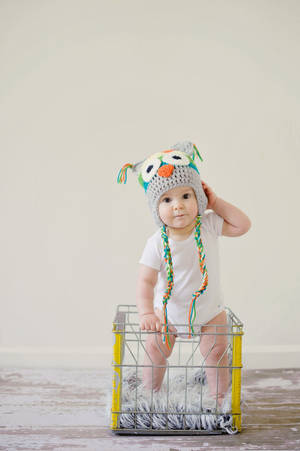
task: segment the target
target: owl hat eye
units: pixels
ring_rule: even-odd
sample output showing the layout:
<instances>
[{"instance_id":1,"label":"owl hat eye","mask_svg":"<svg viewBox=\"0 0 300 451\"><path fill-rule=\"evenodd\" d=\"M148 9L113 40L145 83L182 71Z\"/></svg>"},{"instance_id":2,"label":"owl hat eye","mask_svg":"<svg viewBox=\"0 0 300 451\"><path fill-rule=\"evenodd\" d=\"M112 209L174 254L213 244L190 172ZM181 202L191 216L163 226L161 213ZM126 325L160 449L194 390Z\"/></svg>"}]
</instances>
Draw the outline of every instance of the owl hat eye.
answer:
<instances>
[{"instance_id":1,"label":"owl hat eye","mask_svg":"<svg viewBox=\"0 0 300 451\"><path fill-rule=\"evenodd\" d=\"M163 153L162 161L167 164L171 164L175 166L185 166L189 165L191 160L190 161L189 157L182 152L180 151L172 150L174 151L166 151L166 153Z\"/></svg>"},{"instance_id":2,"label":"owl hat eye","mask_svg":"<svg viewBox=\"0 0 300 451\"><path fill-rule=\"evenodd\" d=\"M134 172L138 174L138 181L145 191L146 193L149 183L156 174L158 169L161 165L161 152L154 154L148 158L135 164L128 163L124 165L120 170L118 174L117 181L120 184L126 184L127 180L127 174L129 168Z\"/></svg>"},{"instance_id":3,"label":"owl hat eye","mask_svg":"<svg viewBox=\"0 0 300 451\"><path fill-rule=\"evenodd\" d=\"M161 160L155 155L153 155L153 156L147 159L144 163L141 169L141 175L144 182L149 183L152 178L153 178L161 164Z\"/></svg>"}]
</instances>

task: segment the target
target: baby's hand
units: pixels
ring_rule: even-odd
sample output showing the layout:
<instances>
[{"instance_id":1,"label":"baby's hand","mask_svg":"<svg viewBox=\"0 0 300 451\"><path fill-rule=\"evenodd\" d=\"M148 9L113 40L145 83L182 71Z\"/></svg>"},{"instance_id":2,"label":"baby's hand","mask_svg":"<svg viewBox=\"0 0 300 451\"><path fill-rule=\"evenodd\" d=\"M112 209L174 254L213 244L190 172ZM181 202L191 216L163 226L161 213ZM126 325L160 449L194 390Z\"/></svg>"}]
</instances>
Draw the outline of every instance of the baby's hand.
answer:
<instances>
[{"instance_id":1,"label":"baby's hand","mask_svg":"<svg viewBox=\"0 0 300 451\"><path fill-rule=\"evenodd\" d=\"M202 180L201 182L205 193L208 200L207 209L212 209L215 202L217 198L217 196L211 188Z\"/></svg>"},{"instance_id":2,"label":"baby's hand","mask_svg":"<svg viewBox=\"0 0 300 451\"><path fill-rule=\"evenodd\" d=\"M160 331L161 329L161 324L160 320L156 314L154 313L145 313L147 314L142 314L140 317L140 329L143 330Z\"/></svg>"}]
</instances>

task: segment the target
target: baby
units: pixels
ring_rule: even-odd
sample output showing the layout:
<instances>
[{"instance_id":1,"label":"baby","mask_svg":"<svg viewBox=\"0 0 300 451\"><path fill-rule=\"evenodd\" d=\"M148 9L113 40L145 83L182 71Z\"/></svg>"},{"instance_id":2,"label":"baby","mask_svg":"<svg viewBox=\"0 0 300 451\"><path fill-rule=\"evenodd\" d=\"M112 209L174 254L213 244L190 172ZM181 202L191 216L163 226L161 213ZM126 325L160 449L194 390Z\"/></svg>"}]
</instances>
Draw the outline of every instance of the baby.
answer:
<instances>
[{"instance_id":1,"label":"baby","mask_svg":"<svg viewBox=\"0 0 300 451\"><path fill-rule=\"evenodd\" d=\"M138 173L138 179L145 191L155 220L160 229L148 239L141 258L137 286L137 304L141 330L156 331L156 334L147 334L143 374L143 382L146 387L155 391L159 391L165 374L167 359L171 354L177 337L190 338L196 330L201 333L200 350L202 355L206 357L206 374L211 395L221 406L229 384L229 368L218 368L218 376L216 365L228 367L227 346L227 320L220 283L218 241L219 236L240 236L248 231L251 224L249 219L242 211L218 197L205 182L201 181L196 159L202 160L197 148L193 143L187 141L176 144L169 150L154 154L147 159L135 165L127 164L120 170L118 181L126 183L128 167Z\"/></svg>"}]
</instances>

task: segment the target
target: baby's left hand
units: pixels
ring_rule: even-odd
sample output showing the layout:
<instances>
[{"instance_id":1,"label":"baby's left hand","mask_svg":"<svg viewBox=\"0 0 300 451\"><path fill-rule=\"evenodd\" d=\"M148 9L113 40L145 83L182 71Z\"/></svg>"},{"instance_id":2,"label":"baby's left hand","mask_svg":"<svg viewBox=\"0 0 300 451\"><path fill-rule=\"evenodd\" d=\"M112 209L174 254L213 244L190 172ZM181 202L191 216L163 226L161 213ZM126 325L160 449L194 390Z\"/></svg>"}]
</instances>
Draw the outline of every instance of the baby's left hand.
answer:
<instances>
[{"instance_id":1,"label":"baby's left hand","mask_svg":"<svg viewBox=\"0 0 300 451\"><path fill-rule=\"evenodd\" d=\"M201 180L202 186L208 200L207 209L213 209L213 206L217 199L217 196L213 190L202 180L202 182Z\"/></svg>"}]
</instances>

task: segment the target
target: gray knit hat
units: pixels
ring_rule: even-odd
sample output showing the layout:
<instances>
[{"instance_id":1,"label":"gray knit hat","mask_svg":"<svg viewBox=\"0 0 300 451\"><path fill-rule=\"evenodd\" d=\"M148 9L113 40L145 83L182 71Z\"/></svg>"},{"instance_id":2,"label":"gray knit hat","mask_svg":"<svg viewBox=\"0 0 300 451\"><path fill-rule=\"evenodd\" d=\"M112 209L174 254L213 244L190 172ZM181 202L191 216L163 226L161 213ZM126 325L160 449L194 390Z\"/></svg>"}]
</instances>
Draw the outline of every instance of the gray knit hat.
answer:
<instances>
[{"instance_id":1,"label":"gray knit hat","mask_svg":"<svg viewBox=\"0 0 300 451\"><path fill-rule=\"evenodd\" d=\"M137 173L139 182L144 189L147 196L148 202L156 223L159 227L163 225L158 212L159 200L163 194L169 190L179 186L188 186L193 188L198 202L198 214L202 215L206 209L207 203L207 198L204 192L201 181L199 171L195 163L195 158L197 155L202 162L202 159L197 148L192 142L184 141L176 144L170 149L152 155L148 158L136 164L126 164L120 171L118 177L118 183L126 183L127 179L127 170L130 168Z\"/></svg>"}]
</instances>

